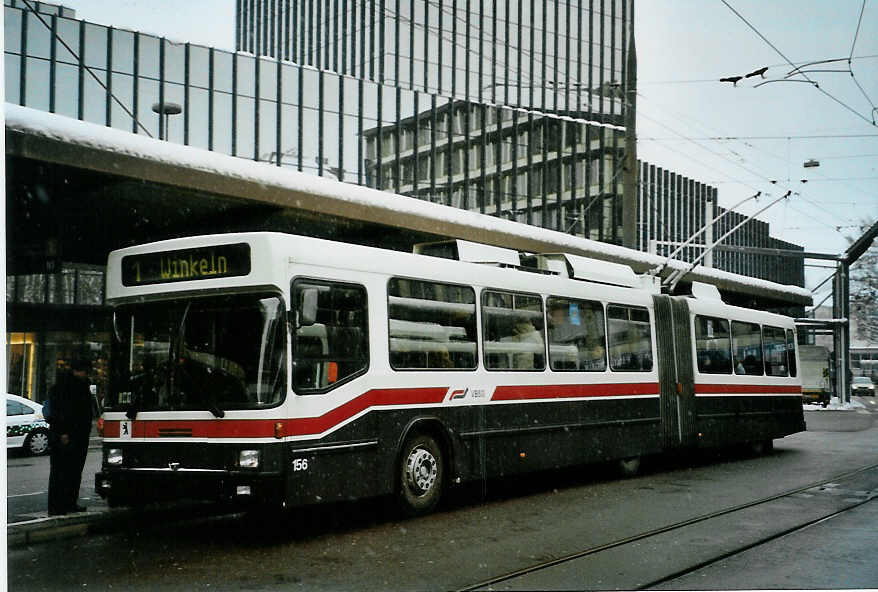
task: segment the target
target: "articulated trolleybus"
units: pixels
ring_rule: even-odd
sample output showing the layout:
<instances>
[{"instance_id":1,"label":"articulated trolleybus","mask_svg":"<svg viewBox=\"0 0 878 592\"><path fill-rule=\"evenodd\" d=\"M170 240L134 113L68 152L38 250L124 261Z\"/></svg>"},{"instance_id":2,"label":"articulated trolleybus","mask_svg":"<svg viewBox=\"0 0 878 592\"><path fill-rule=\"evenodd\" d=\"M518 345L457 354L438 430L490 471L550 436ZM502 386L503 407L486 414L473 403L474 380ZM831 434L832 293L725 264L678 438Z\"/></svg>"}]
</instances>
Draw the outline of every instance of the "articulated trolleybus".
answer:
<instances>
[{"instance_id":1,"label":"articulated trolleybus","mask_svg":"<svg viewBox=\"0 0 878 592\"><path fill-rule=\"evenodd\" d=\"M431 511L448 484L595 462L616 461L633 470L641 456L680 449L746 443L761 446L804 429L794 324L790 318L724 305L714 287L696 284L695 296L663 296L654 282L621 265L561 254L521 256L517 252L460 241L421 245L411 254L284 234L258 232L185 238L119 250L109 256L108 301L113 307L113 351L111 381L103 417L103 462L96 489L115 506L171 496L292 506L394 494L411 515Z\"/></svg>"}]
</instances>

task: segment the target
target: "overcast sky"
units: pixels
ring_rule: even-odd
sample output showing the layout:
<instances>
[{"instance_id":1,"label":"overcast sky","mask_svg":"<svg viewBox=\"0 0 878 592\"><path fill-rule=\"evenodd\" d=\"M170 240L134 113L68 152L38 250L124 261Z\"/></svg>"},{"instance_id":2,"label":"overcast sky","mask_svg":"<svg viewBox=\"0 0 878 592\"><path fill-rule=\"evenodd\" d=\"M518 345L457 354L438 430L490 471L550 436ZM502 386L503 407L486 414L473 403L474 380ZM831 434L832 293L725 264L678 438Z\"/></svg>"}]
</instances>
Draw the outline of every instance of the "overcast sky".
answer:
<instances>
[{"instance_id":1,"label":"overcast sky","mask_svg":"<svg viewBox=\"0 0 878 592\"><path fill-rule=\"evenodd\" d=\"M635 26L638 60L638 156L643 160L718 187L720 203L728 207L759 191L769 200L792 190L792 199L778 204L759 217L771 223L772 236L805 246L809 251L840 252L848 246L845 237L857 234L857 221L878 219L878 127L873 126L873 109L878 103L878 0L721 0L635 0ZM75 9L79 18L225 49L234 47L234 0L66 0L62 3ZM849 74L847 61L806 67L807 74L825 93L806 82L776 82L753 88L757 83L782 79L792 68L787 60L797 64L852 56ZM766 66L765 80L757 76L732 84L719 82L719 78L745 74ZM827 275L825 270L812 270L807 274L812 285ZM768 203L764 200L739 208L748 214ZM819 168L803 168L804 161L818 159ZM843 72L814 72L818 69Z\"/></svg>"},{"instance_id":2,"label":"overcast sky","mask_svg":"<svg viewBox=\"0 0 878 592\"><path fill-rule=\"evenodd\" d=\"M857 35L863 0L726 0L643 0L636 3L635 18L639 78L638 115L639 157L718 186L721 204L729 206L757 192L779 196L794 190L794 196L759 217L770 222L773 236L805 246L809 251L840 252L848 246L844 236L858 233L852 226L862 219L878 219L878 128L872 124L872 108L878 104L878 1L867 0ZM846 61L810 66L808 76L839 103L806 82L776 82L754 88L756 83L784 78L794 64L852 56L851 75ZM738 82L738 87L719 82L718 78L749 73L769 65L765 80L755 77ZM809 270L809 285L814 285L828 275L828 270ZM857 135L869 137L807 138L820 135ZM819 160L819 168L803 168L807 159ZM817 69L845 70L841 72L812 72ZM748 205L740 209L749 212L760 206ZM767 141L759 136L780 136ZM711 139L736 136L737 140Z\"/></svg>"}]
</instances>

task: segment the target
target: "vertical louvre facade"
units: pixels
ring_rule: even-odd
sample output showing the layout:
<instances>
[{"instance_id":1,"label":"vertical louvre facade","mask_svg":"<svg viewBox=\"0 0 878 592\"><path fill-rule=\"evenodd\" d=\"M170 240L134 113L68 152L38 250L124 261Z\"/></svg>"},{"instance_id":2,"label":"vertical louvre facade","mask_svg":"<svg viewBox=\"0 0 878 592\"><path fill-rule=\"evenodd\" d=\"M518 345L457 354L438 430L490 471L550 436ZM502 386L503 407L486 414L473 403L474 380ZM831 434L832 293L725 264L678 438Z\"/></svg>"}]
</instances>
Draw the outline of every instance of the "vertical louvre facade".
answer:
<instances>
[{"instance_id":1,"label":"vertical louvre facade","mask_svg":"<svg viewBox=\"0 0 878 592\"><path fill-rule=\"evenodd\" d=\"M622 172L627 131L628 53L633 27L633 0L523 0L510 2L465 0L237 0L237 50L318 73L318 103L327 113L358 114L354 139L339 138L339 147L320 145L315 160L341 179L407 195L615 243L622 242ZM356 166L334 163L345 142L357 148ZM336 86L359 85L357 93L335 92ZM315 89L304 83L305 93Z\"/></svg>"},{"instance_id":2,"label":"vertical louvre facade","mask_svg":"<svg viewBox=\"0 0 878 592\"><path fill-rule=\"evenodd\" d=\"M548 112L587 112L605 116L622 115L627 50L633 29L633 0L236 0L236 50L414 91L500 105L521 107Z\"/></svg>"},{"instance_id":3,"label":"vertical louvre facade","mask_svg":"<svg viewBox=\"0 0 878 592\"><path fill-rule=\"evenodd\" d=\"M645 162L639 161L637 248L664 256L671 254L680 244L699 232L718 216L723 216L712 224L712 233L704 232L674 258L693 263L703 252L706 245L720 238L746 220L747 216L736 212L730 212L718 205L718 193L717 189ZM745 247L803 251L803 247L770 236L769 223L752 218L722 241L713 251L713 267L729 272L790 285L804 286L804 259L744 252L723 247Z\"/></svg>"}]
</instances>

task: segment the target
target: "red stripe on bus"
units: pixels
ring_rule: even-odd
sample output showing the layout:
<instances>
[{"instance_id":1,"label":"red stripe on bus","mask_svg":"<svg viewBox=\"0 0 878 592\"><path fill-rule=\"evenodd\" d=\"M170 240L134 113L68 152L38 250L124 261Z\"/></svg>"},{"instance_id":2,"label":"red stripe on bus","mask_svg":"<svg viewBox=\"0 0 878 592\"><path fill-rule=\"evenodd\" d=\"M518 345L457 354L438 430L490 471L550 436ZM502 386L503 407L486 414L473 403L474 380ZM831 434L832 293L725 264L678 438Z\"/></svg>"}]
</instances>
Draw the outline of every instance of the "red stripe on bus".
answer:
<instances>
[{"instance_id":1,"label":"red stripe on bus","mask_svg":"<svg viewBox=\"0 0 878 592\"><path fill-rule=\"evenodd\" d=\"M766 385L762 384L758 385L746 384L696 384L695 389L696 394L776 394L780 393L789 394L801 394L801 385Z\"/></svg>"},{"instance_id":2,"label":"red stripe on bus","mask_svg":"<svg viewBox=\"0 0 878 592\"><path fill-rule=\"evenodd\" d=\"M274 437L274 424L279 420L271 419L249 420L234 420L216 419L214 420L133 420L132 425L132 432L131 437L138 438L252 438ZM106 421L104 425L104 437L111 438L120 438L120 421Z\"/></svg>"},{"instance_id":3,"label":"red stripe on bus","mask_svg":"<svg viewBox=\"0 0 878 592\"><path fill-rule=\"evenodd\" d=\"M421 404L441 404L447 392L447 387L437 388L403 389L380 389L369 391L341 406L330 411L320 417L292 419L288 420L285 429L286 435L311 435L321 433L345 421L371 407L380 406L410 405Z\"/></svg>"},{"instance_id":4,"label":"red stripe on bus","mask_svg":"<svg viewBox=\"0 0 878 592\"><path fill-rule=\"evenodd\" d=\"M492 400L499 401L561 398L579 398L617 396L659 395L659 384L655 382L650 383L586 384L556 385L524 386L500 386L496 387Z\"/></svg>"},{"instance_id":5,"label":"red stripe on bus","mask_svg":"<svg viewBox=\"0 0 878 592\"><path fill-rule=\"evenodd\" d=\"M224 419L202 420L134 420L132 424L132 438L166 438L170 437L185 438L275 438L275 423L284 423L284 436L320 434L371 407L384 406L396 406L443 403L448 388L434 388L401 389L380 389L372 390L318 417L289 419L228 420ZM107 421L104 425L104 436L108 438L120 438L120 421Z\"/></svg>"}]
</instances>

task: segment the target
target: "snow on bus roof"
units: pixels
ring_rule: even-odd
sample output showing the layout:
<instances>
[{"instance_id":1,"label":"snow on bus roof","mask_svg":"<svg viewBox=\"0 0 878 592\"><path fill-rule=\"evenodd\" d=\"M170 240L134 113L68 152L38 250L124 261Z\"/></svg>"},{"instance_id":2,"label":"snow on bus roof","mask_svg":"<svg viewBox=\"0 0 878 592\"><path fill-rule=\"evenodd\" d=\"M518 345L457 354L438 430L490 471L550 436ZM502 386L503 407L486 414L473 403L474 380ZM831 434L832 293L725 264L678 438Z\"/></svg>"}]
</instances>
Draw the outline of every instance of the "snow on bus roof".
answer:
<instances>
[{"instance_id":1,"label":"snow on bus roof","mask_svg":"<svg viewBox=\"0 0 878 592\"><path fill-rule=\"evenodd\" d=\"M23 156L123 175L127 165L139 164L129 175L150 181L186 187L299 209L356 219L535 253L563 252L631 266L638 274L663 264L664 258L644 252L401 195L304 173L190 146L184 146L37 110L5 103L6 129L40 141L31 146L25 141L17 145ZM716 285L721 289L762 296L797 304L810 304L813 299L809 290L699 266L686 278ZM69 150L47 150L45 143L77 146L89 156L71 155ZM688 267L685 262L673 260L668 266L667 272Z\"/></svg>"}]
</instances>

